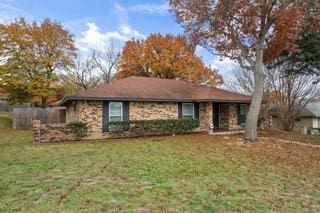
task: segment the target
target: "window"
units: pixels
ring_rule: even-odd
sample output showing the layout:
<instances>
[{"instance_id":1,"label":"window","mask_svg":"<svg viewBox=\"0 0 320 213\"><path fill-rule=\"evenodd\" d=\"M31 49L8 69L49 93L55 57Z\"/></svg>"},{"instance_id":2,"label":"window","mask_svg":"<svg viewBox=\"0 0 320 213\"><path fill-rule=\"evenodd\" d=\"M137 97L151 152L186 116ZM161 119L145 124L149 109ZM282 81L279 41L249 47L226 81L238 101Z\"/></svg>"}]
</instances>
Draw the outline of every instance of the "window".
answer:
<instances>
[{"instance_id":1,"label":"window","mask_svg":"<svg viewBox=\"0 0 320 213\"><path fill-rule=\"evenodd\" d=\"M192 103L183 103L182 106L182 119L194 119L194 104Z\"/></svg>"},{"instance_id":2,"label":"window","mask_svg":"<svg viewBox=\"0 0 320 213\"><path fill-rule=\"evenodd\" d=\"M242 124L246 123L246 105L244 104L240 104L239 107L239 123Z\"/></svg>"},{"instance_id":3,"label":"window","mask_svg":"<svg viewBox=\"0 0 320 213\"><path fill-rule=\"evenodd\" d=\"M246 113L245 114L246 106L245 104L240 104L240 115L245 115Z\"/></svg>"},{"instance_id":4,"label":"window","mask_svg":"<svg viewBox=\"0 0 320 213\"><path fill-rule=\"evenodd\" d=\"M294 119L296 120L294 121L300 122L301 120L301 118L299 117Z\"/></svg>"},{"instance_id":5,"label":"window","mask_svg":"<svg viewBox=\"0 0 320 213\"><path fill-rule=\"evenodd\" d=\"M122 114L123 110L122 102L110 102L109 105L109 121L122 121L123 119L123 115L122 117L123 113Z\"/></svg>"}]
</instances>

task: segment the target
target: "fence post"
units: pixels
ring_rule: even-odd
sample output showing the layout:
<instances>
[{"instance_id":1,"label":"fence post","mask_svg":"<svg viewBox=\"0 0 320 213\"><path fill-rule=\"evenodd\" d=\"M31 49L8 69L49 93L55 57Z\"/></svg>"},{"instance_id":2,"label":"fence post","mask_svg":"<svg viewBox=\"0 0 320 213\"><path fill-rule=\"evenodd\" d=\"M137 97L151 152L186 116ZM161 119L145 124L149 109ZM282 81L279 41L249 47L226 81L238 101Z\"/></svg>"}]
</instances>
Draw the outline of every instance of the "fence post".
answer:
<instances>
[{"instance_id":1,"label":"fence post","mask_svg":"<svg viewBox=\"0 0 320 213\"><path fill-rule=\"evenodd\" d=\"M33 140L34 144L41 143L41 121L39 120L34 120L32 121L33 133Z\"/></svg>"}]
</instances>

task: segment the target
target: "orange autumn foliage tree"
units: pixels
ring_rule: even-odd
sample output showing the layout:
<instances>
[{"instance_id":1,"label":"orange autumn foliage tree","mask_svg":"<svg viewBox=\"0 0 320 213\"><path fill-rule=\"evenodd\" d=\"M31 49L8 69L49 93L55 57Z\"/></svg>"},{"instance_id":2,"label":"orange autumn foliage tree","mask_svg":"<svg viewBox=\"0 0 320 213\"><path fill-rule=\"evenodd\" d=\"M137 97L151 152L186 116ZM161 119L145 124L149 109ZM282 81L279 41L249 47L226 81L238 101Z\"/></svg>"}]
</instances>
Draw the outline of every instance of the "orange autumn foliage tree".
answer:
<instances>
[{"instance_id":1,"label":"orange autumn foliage tree","mask_svg":"<svg viewBox=\"0 0 320 213\"><path fill-rule=\"evenodd\" d=\"M257 138L257 130L258 118L261 106L265 77L264 75L265 63L276 58L284 51L293 51L298 48L296 42L299 38L304 28L314 28L315 31L319 31L320 15L319 6L320 0L170 0L170 4L172 11L176 16L178 21L183 27L187 33L201 45L211 52L226 57L236 60L244 67L252 72L254 79L254 90L252 94L252 100L246 121L245 138L250 141L255 141Z\"/></svg>"},{"instance_id":2,"label":"orange autumn foliage tree","mask_svg":"<svg viewBox=\"0 0 320 213\"><path fill-rule=\"evenodd\" d=\"M205 66L201 59L194 54L191 47L183 36L178 36L154 34L149 36L146 40L132 40L127 42L124 47L120 59L119 72L117 76L118 79L124 78L130 76L141 76L171 79L180 78L180 79L192 82L203 83L214 86L218 85L222 83L222 78L216 70Z\"/></svg>"},{"instance_id":3,"label":"orange autumn foliage tree","mask_svg":"<svg viewBox=\"0 0 320 213\"><path fill-rule=\"evenodd\" d=\"M62 71L74 66L74 62L76 54L76 50L73 37L70 32L63 27L60 23L52 22L47 18L39 24L35 22L28 23L23 17L14 22L8 23L0 24L0 86L10 93L12 97L21 97L21 93L25 99L33 97L40 98L42 107L46 107L48 98L55 96L60 89L59 79L59 75Z\"/></svg>"}]
</instances>

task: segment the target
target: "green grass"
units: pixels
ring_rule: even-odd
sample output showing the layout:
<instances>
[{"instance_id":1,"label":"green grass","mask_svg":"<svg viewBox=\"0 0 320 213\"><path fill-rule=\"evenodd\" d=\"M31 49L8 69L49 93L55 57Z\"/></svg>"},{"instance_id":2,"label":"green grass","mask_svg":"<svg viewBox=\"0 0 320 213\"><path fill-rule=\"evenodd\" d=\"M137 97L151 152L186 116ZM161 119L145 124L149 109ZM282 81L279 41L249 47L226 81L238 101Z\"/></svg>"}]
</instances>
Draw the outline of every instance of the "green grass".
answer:
<instances>
[{"instance_id":1,"label":"green grass","mask_svg":"<svg viewBox=\"0 0 320 213\"><path fill-rule=\"evenodd\" d=\"M7 130L0 133L0 212L10 212L14 211L27 212L107 212L130 212L134 211L143 212L209 212L216 211L220 212L241 211L267 212L271 211L282 212L320 211L320 149L269 142L261 143L252 145L242 144L240 137L229 137L202 135L191 135L183 136L120 140L114 140L103 143L89 143L65 144L33 145L31 131L19 131Z\"/></svg>"},{"instance_id":2,"label":"green grass","mask_svg":"<svg viewBox=\"0 0 320 213\"><path fill-rule=\"evenodd\" d=\"M0 113L0 130L4 129L8 129L12 128L12 115L8 113Z\"/></svg>"}]
</instances>

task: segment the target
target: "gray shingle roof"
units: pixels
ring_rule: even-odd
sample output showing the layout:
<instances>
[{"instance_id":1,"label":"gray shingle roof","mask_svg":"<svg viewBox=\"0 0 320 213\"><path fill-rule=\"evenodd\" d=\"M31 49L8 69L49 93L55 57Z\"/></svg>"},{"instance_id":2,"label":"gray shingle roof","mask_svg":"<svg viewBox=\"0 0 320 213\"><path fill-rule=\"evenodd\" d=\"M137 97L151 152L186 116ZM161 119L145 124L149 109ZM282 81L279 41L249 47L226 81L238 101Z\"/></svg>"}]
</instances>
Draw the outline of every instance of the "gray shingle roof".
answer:
<instances>
[{"instance_id":1,"label":"gray shingle roof","mask_svg":"<svg viewBox=\"0 0 320 213\"><path fill-rule=\"evenodd\" d=\"M307 110L314 115L311 117L319 117L320 119L320 100L317 101L315 101L310 103L306 106L306 110Z\"/></svg>"}]
</instances>

